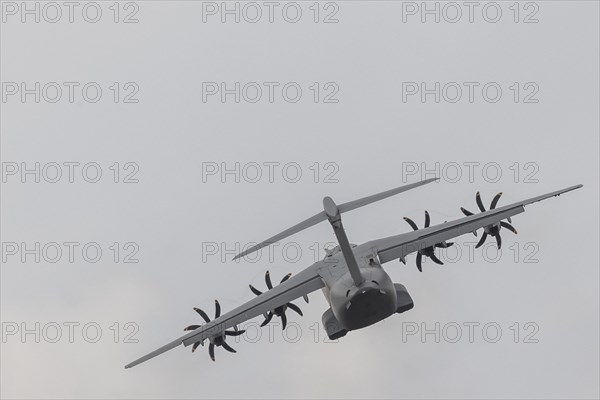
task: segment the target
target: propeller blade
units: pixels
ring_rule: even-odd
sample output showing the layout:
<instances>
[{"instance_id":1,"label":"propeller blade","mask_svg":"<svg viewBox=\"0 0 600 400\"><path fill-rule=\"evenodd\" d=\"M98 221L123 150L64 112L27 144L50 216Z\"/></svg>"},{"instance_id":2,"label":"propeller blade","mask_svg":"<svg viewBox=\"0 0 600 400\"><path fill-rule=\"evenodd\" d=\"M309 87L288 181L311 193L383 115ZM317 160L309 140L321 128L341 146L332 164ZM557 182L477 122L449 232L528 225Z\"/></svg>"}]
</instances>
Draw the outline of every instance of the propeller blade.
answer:
<instances>
[{"instance_id":1,"label":"propeller blade","mask_svg":"<svg viewBox=\"0 0 600 400\"><path fill-rule=\"evenodd\" d=\"M501 226L509 230L515 234L517 234L517 232L516 230L511 224L503 222L500 222Z\"/></svg>"},{"instance_id":2,"label":"propeller blade","mask_svg":"<svg viewBox=\"0 0 600 400\"><path fill-rule=\"evenodd\" d=\"M287 307L288 307L297 313L301 316L303 316L303 314L300 308L294 304L292 303L287 303Z\"/></svg>"},{"instance_id":3,"label":"propeller blade","mask_svg":"<svg viewBox=\"0 0 600 400\"><path fill-rule=\"evenodd\" d=\"M218 301L219 300L215 300L215 319L220 317L221 309L220 305Z\"/></svg>"},{"instance_id":4,"label":"propeller blade","mask_svg":"<svg viewBox=\"0 0 600 400\"><path fill-rule=\"evenodd\" d=\"M207 323L210 322L210 319L206 313L202 310L198 308L194 308L194 309Z\"/></svg>"},{"instance_id":5,"label":"propeller blade","mask_svg":"<svg viewBox=\"0 0 600 400\"><path fill-rule=\"evenodd\" d=\"M183 330L186 331L191 331L196 329L200 327L200 325L191 325L187 327Z\"/></svg>"},{"instance_id":6,"label":"propeller blade","mask_svg":"<svg viewBox=\"0 0 600 400\"><path fill-rule=\"evenodd\" d=\"M273 288L272 283L270 278L270 274L269 271L266 271L265 276L265 280L267 287L269 290Z\"/></svg>"},{"instance_id":7,"label":"propeller blade","mask_svg":"<svg viewBox=\"0 0 600 400\"><path fill-rule=\"evenodd\" d=\"M214 348L215 347L213 343L210 343L209 348L209 355L213 362L215 361Z\"/></svg>"},{"instance_id":8,"label":"propeller blade","mask_svg":"<svg viewBox=\"0 0 600 400\"><path fill-rule=\"evenodd\" d=\"M418 228L416 224L409 218L408 217L404 217L404 220L411 226L414 231L418 230Z\"/></svg>"},{"instance_id":9,"label":"propeller blade","mask_svg":"<svg viewBox=\"0 0 600 400\"><path fill-rule=\"evenodd\" d=\"M249 285L250 290L257 296L261 295L262 293L262 292L251 285Z\"/></svg>"},{"instance_id":10,"label":"propeller blade","mask_svg":"<svg viewBox=\"0 0 600 400\"><path fill-rule=\"evenodd\" d=\"M285 276L284 276L280 282L280 284L286 281L290 278L292 274L290 273L289 273Z\"/></svg>"},{"instance_id":11,"label":"propeller blade","mask_svg":"<svg viewBox=\"0 0 600 400\"><path fill-rule=\"evenodd\" d=\"M482 201L481 199L480 192L477 192L476 195L476 202L481 212L485 212L486 211Z\"/></svg>"},{"instance_id":12,"label":"propeller blade","mask_svg":"<svg viewBox=\"0 0 600 400\"><path fill-rule=\"evenodd\" d=\"M196 352L195 351L201 343L202 342L195 342L192 348L192 352Z\"/></svg>"},{"instance_id":13,"label":"propeller blade","mask_svg":"<svg viewBox=\"0 0 600 400\"><path fill-rule=\"evenodd\" d=\"M504 193L500 192L494 197L490 206L490 210L495 209L496 205L497 205L498 201L502 195Z\"/></svg>"},{"instance_id":14,"label":"propeller blade","mask_svg":"<svg viewBox=\"0 0 600 400\"><path fill-rule=\"evenodd\" d=\"M228 336L239 336L245 333L245 330L239 330L237 331L225 331L225 335Z\"/></svg>"},{"instance_id":15,"label":"propeller blade","mask_svg":"<svg viewBox=\"0 0 600 400\"><path fill-rule=\"evenodd\" d=\"M285 313L284 313L280 316L282 323L282 330L285 330L287 323L287 318Z\"/></svg>"},{"instance_id":16,"label":"propeller blade","mask_svg":"<svg viewBox=\"0 0 600 400\"><path fill-rule=\"evenodd\" d=\"M465 216L469 216L473 215L473 213L469 211L462 207L461 206L461 210Z\"/></svg>"},{"instance_id":17,"label":"propeller blade","mask_svg":"<svg viewBox=\"0 0 600 400\"><path fill-rule=\"evenodd\" d=\"M270 310L267 314L267 316L261 325L261 327L263 327L268 324L271 320L273 316L273 314Z\"/></svg>"},{"instance_id":18,"label":"propeller blade","mask_svg":"<svg viewBox=\"0 0 600 400\"><path fill-rule=\"evenodd\" d=\"M435 254L432 254L429 256L431 260L440 265L444 265L443 262L436 257Z\"/></svg>"},{"instance_id":19,"label":"propeller blade","mask_svg":"<svg viewBox=\"0 0 600 400\"><path fill-rule=\"evenodd\" d=\"M484 243L487 237L487 233L485 232L484 232L481 238L475 248L477 248L481 247Z\"/></svg>"},{"instance_id":20,"label":"propeller blade","mask_svg":"<svg viewBox=\"0 0 600 400\"><path fill-rule=\"evenodd\" d=\"M224 341L223 340L222 346L224 349L232 353L236 353L236 350L234 349Z\"/></svg>"},{"instance_id":21,"label":"propeller blade","mask_svg":"<svg viewBox=\"0 0 600 400\"><path fill-rule=\"evenodd\" d=\"M430 217L428 212L426 210L425 212L425 223L424 227L426 228L430 226Z\"/></svg>"},{"instance_id":22,"label":"propeller blade","mask_svg":"<svg viewBox=\"0 0 600 400\"><path fill-rule=\"evenodd\" d=\"M422 272L422 254L419 252L416 257L416 264L419 271Z\"/></svg>"},{"instance_id":23,"label":"propeller blade","mask_svg":"<svg viewBox=\"0 0 600 400\"><path fill-rule=\"evenodd\" d=\"M499 233L495 235L496 240L498 249L500 250L501 248L502 242L500 234Z\"/></svg>"}]
</instances>

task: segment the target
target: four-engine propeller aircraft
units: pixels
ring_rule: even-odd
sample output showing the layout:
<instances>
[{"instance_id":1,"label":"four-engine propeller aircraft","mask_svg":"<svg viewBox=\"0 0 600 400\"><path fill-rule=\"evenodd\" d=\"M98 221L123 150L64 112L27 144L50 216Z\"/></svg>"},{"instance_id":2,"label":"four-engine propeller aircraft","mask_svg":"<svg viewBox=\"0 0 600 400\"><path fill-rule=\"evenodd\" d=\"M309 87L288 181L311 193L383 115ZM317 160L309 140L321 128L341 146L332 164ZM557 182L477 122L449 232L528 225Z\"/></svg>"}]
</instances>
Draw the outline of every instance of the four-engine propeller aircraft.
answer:
<instances>
[{"instance_id":1,"label":"four-engine propeller aircraft","mask_svg":"<svg viewBox=\"0 0 600 400\"><path fill-rule=\"evenodd\" d=\"M328 337L334 339L344 336L347 332L369 326L394 314L404 312L413 308L413 300L403 285L394 283L381 266L385 263L398 259L406 264L406 255L417 252L417 268L422 272L422 258L427 257L439 264L443 263L434 255L435 247L446 247L452 245L448 240L468 233L477 235L476 231L482 227L484 231L477 247L482 246L488 236L494 236L499 249L502 243L500 235L502 227L516 234L515 228L511 225L511 217L524 211L524 206L583 187L577 185L501 207L496 208L501 192L492 199L490 209L486 211L478 192L476 202L481 212L476 215L461 207L463 218L430 227L429 213L425 213L425 227L420 230L412 220L405 218L414 231L367 242L357 246L350 244L342 223L341 214L423 185L432 182L435 178L407 185L357 200L338 205L329 196L323 199L323 211L292 227L237 255L234 259L242 257L323 221L329 221L339 244L322 259L295 275L286 275L277 286L273 287L268 271L264 279L269 290L262 292L251 286L255 298L221 316L219 303L215 300L215 317L212 321L203 310L194 309L207 322L203 325L191 325L185 329L191 332L129 364L124 368L130 368L182 344L186 346L193 345L192 351L209 339L209 355L214 360L214 347L221 346L232 353L236 351L226 343L226 337L239 335L244 332L237 329L238 324L261 315L265 317L264 326L275 316L279 316L285 329L286 310L291 309L301 315L300 309L291 302L301 297L308 301L306 295L321 288L330 307L321 317Z\"/></svg>"}]
</instances>

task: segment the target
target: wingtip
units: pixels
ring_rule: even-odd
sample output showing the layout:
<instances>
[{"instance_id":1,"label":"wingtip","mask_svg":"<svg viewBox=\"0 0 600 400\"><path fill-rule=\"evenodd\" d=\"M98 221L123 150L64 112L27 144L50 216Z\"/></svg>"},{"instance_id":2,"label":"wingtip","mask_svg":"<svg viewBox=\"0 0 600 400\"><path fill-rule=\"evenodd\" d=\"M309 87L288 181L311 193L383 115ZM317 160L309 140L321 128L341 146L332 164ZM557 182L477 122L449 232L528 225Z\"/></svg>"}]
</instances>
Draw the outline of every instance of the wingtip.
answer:
<instances>
[{"instance_id":1,"label":"wingtip","mask_svg":"<svg viewBox=\"0 0 600 400\"><path fill-rule=\"evenodd\" d=\"M563 189L561 194L566 192L578 189L583 187L583 184L579 184Z\"/></svg>"}]
</instances>

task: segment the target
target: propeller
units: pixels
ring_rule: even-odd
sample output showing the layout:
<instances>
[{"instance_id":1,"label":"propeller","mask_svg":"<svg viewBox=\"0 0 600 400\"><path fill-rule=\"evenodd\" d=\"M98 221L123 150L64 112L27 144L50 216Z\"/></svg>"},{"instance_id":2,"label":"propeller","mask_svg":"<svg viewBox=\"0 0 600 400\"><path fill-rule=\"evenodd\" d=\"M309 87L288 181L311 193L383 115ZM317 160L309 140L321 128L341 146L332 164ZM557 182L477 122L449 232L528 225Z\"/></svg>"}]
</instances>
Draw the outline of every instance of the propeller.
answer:
<instances>
[{"instance_id":1,"label":"propeller","mask_svg":"<svg viewBox=\"0 0 600 400\"><path fill-rule=\"evenodd\" d=\"M502 241L500 234L500 229L505 228L517 235L516 229L509 223L510 222L510 218L508 222L500 221L484 227L484 232L482 236L476 246L477 249L482 246L486 240L488 235L493 236L496 240L497 245L498 249L501 249ZM476 192L476 202L478 207L481 212L485 212L486 210L481 199L480 192ZM495 209L497 204L499 200L502 195L502 191L494 196L490 205L490 210ZM465 216L475 215L461 206L461 210Z\"/></svg>"},{"instance_id":2,"label":"propeller","mask_svg":"<svg viewBox=\"0 0 600 400\"><path fill-rule=\"evenodd\" d=\"M433 246L431 246L418 250L416 258L416 264L419 271L422 272L422 256L429 257L433 261L439 265L443 265L443 263L435 254L435 248L446 248L451 246L455 243L449 242L441 242L443 243L438 243ZM413 230L417 231L419 229L413 220L407 217L404 217L404 220L411 226ZM425 221L424 228L428 228L430 225L430 218L429 213L425 210ZM400 260L404 262L403 258Z\"/></svg>"},{"instance_id":3,"label":"propeller","mask_svg":"<svg viewBox=\"0 0 600 400\"><path fill-rule=\"evenodd\" d=\"M265 314L265 319L261 325L261 327L267 325L272 319L274 315L281 318L282 326L283 331L286 327L287 323L287 317L285 312L288 308L294 311L301 316L304 316L300 308L294 304L289 302L284 304ZM273 289L269 271L266 271L265 276L265 282L268 289L269 290ZM251 291L258 297L264 293L253 286L249 285ZM280 284L285 282L291 277L291 273L289 273L285 276L284 276L280 282ZM304 299L308 304L308 298L305 294Z\"/></svg>"},{"instance_id":4,"label":"propeller","mask_svg":"<svg viewBox=\"0 0 600 400\"><path fill-rule=\"evenodd\" d=\"M226 336L238 336L243 334L246 330L238 330L236 325L233 331L227 330L215 336L209 338L210 343L208 349L210 357L215 362L214 348L221 346L226 350L232 353L236 353L236 350L227 344L225 340ZM193 308L208 324L211 320L201 308ZM214 318L216 319L220 317L221 309L219 302L215 299L215 314ZM190 325L183 330L186 331L191 331L199 328L202 325ZM192 347L192 353L203 343L199 341L194 343Z\"/></svg>"}]
</instances>

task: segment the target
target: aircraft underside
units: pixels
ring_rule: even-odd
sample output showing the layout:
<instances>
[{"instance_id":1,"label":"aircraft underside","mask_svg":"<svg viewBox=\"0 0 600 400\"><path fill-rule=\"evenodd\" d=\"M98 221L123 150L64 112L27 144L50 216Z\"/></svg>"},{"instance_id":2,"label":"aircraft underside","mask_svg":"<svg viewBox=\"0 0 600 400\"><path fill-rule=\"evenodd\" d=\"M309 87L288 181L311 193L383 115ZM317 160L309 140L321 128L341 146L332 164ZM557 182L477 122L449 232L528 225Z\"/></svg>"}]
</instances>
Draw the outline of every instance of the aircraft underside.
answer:
<instances>
[{"instance_id":1,"label":"aircraft underside","mask_svg":"<svg viewBox=\"0 0 600 400\"><path fill-rule=\"evenodd\" d=\"M322 316L323 325L330 339L335 339L343 336L349 331L364 328L382 320L396 313L400 313L410 310L414 305L411 297L404 286L397 283L393 283L387 273L380 267L364 269L371 279L364 282L358 287L353 285L348 287L350 277L340 279L329 291L329 300L331 307Z\"/></svg>"}]
</instances>

